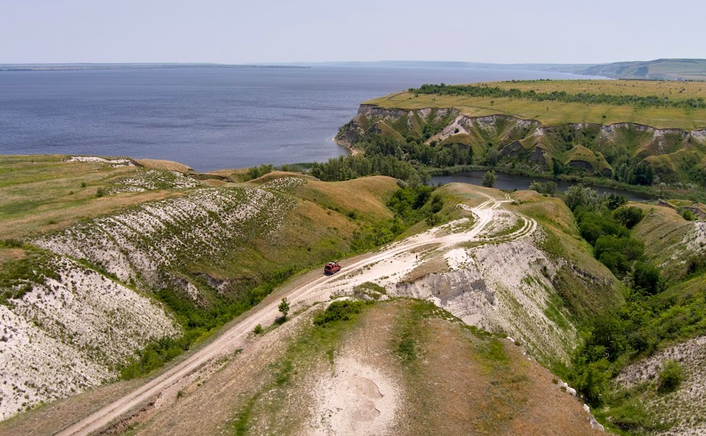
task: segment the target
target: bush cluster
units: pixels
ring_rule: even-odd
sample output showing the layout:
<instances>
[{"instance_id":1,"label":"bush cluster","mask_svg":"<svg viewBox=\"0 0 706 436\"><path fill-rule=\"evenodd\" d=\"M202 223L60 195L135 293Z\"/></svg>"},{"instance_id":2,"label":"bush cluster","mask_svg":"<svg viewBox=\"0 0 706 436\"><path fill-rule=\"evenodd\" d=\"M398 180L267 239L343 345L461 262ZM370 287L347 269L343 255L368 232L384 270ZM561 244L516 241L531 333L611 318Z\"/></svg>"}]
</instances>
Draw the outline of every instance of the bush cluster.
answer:
<instances>
[{"instance_id":1,"label":"bush cluster","mask_svg":"<svg viewBox=\"0 0 706 436\"><path fill-rule=\"evenodd\" d=\"M492 98L502 98L519 99L535 101L554 101L568 103L599 104L622 106L629 106L638 108L655 107L690 109L706 109L706 101L702 98L672 99L668 97L628 95L624 94L597 94L584 92L571 94L564 91L538 92L534 90L524 91L517 88L511 88L507 89L485 85L449 85L442 84L425 84L418 88L410 88L409 92L416 94L427 94Z\"/></svg>"},{"instance_id":2,"label":"bush cluster","mask_svg":"<svg viewBox=\"0 0 706 436\"><path fill-rule=\"evenodd\" d=\"M344 300L342 301L336 301L330 304L327 309L316 313L314 317L313 323L318 326L324 326L327 324L337 321L346 321L356 314L360 313L367 304L372 304L372 302L364 301L358 301Z\"/></svg>"}]
</instances>

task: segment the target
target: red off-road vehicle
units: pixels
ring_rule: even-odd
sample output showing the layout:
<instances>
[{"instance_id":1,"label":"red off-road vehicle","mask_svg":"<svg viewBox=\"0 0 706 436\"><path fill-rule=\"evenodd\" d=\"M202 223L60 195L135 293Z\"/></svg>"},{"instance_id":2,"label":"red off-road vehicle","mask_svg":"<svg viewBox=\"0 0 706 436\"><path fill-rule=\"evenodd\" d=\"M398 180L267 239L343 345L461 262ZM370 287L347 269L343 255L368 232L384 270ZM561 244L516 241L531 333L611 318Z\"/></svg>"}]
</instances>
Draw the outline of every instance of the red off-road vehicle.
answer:
<instances>
[{"instance_id":1,"label":"red off-road vehicle","mask_svg":"<svg viewBox=\"0 0 706 436\"><path fill-rule=\"evenodd\" d=\"M324 269L324 273L327 275L330 275L340 271L341 267L337 262L330 262L328 263L327 263Z\"/></svg>"}]
</instances>

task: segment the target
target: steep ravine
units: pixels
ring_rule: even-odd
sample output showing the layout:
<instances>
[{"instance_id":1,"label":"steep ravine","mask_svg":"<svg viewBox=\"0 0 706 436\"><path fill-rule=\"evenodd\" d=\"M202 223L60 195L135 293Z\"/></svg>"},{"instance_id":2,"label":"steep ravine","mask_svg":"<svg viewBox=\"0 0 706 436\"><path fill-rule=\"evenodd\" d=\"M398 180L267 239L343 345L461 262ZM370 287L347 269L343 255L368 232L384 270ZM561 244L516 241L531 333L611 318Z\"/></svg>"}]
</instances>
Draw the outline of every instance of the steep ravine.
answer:
<instances>
[{"instance_id":1,"label":"steep ravine","mask_svg":"<svg viewBox=\"0 0 706 436\"><path fill-rule=\"evenodd\" d=\"M432 127L433 134L423 141L428 145L471 147L478 163L492 150L497 151L498 162L540 172L551 172L557 163L584 174L609 177L621 169L615 164L625 155L648 164L662 181L672 183L689 181L684 174L693 166L703 164L706 156L706 129L688 131L677 129L661 129L629 122L608 125L581 123L569 123L558 125L543 125L540 121L501 114L475 117L466 115L454 108L430 108L412 109L384 108L376 105L362 104L355 118L341 128L335 140L350 147L371 135L381 135L397 139L424 138L423 129Z\"/></svg>"}]
</instances>

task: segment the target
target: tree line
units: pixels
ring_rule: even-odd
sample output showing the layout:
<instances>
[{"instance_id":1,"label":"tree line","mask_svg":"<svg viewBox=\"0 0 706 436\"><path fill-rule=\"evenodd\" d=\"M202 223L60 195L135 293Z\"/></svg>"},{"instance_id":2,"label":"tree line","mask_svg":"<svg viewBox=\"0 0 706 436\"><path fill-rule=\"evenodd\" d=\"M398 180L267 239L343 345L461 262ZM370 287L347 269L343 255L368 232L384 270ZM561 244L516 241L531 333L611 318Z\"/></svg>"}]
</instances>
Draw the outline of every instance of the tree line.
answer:
<instances>
[{"instance_id":1,"label":"tree line","mask_svg":"<svg viewBox=\"0 0 706 436\"><path fill-rule=\"evenodd\" d=\"M607 94L603 93L597 94L581 92L582 93L571 94L564 91L538 92L533 90L525 91L515 88L506 89L484 85L449 85L442 84L425 84L418 88L410 88L409 92L417 94L427 94L492 98L500 98L523 99L541 102L546 101L555 101L567 103L602 104L621 106L630 106L639 108L654 107L660 107L690 109L706 109L706 102L703 97L682 99L670 99L669 97Z\"/></svg>"},{"instance_id":2,"label":"tree line","mask_svg":"<svg viewBox=\"0 0 706 436\"><path fill-rule=\"evenodd\" d=\"M365 151L360 155L338 157L322 163L314 163L311 168L310 174L324 181L341 181L371 175L383 175L397 178L403 180L412 185L416 185L427 181L429 177L425 167L445 167L471 164L473 159L472 148L456 144L445 146L438 145L430 146L423 143L421 139L409 138L404 142L378 135L371 135L356 145Z\"/></svg>"}]
</instances>

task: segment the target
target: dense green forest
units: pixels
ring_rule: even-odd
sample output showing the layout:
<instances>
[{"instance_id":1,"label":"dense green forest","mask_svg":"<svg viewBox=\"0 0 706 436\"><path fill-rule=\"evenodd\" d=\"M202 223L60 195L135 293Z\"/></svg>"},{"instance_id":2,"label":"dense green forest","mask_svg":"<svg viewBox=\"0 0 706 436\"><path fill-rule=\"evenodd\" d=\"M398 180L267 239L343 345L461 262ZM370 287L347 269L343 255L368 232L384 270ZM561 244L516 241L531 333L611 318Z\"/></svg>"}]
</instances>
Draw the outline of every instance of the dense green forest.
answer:
<instances>
[{"instance_id":1,"label":"dense green forest","mask_svg":"<svg viewBox=\"0 0 706 436\"><path fill-rule=\"evenodd\" d=\"M371 135L356 146L365 151L362 155L346 156L332 159L324 163L314 163L311 168L311 175L326 181L340 181L370 175L382 175L394 177L415 185L427 181L429 177L426 168L431 167L445 167L471 164L473 157L472 149L455 144L447 147L431 147L422 143L421 139L411 139L405 142L378 135Z\"/></svg>"}]
</instances>

